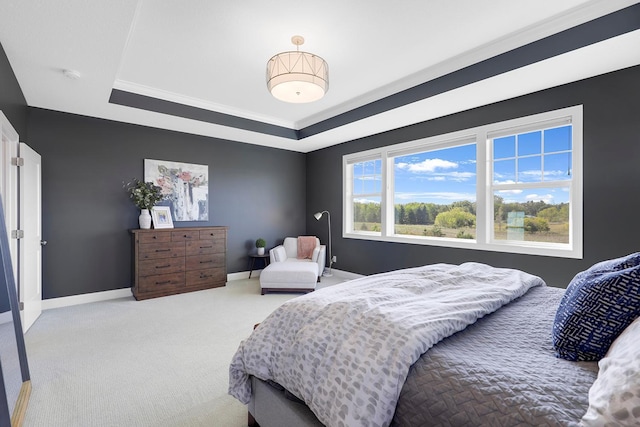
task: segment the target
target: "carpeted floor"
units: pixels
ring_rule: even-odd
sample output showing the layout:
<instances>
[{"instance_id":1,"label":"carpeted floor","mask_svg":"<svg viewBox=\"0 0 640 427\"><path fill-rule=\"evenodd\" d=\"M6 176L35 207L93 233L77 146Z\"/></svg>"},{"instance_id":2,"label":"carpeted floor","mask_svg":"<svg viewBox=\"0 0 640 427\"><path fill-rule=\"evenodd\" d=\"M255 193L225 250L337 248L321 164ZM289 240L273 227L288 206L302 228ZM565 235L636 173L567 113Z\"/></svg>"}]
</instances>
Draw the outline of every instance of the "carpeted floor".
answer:
<instances>
[{"instance_id":1,"label":"carpeted floor","mask_svg":"<svg viewBox=\"0 0 640 427\"><path fill-rule=\"evenodd\" d=\"M55 309L45 311L25 336L33 388L24 426L70 427L79 426L209 426L232 427L246 426L246 407L227 394L229 363L241 340L250 334L254 324L260 322L280 304L300 294L276 294L260 295L258 278L228 282L227 287L142 301L127 298ZM343 280L336 276L322 279L321 286L328 286Z\"/></svg>"}]
</instances>

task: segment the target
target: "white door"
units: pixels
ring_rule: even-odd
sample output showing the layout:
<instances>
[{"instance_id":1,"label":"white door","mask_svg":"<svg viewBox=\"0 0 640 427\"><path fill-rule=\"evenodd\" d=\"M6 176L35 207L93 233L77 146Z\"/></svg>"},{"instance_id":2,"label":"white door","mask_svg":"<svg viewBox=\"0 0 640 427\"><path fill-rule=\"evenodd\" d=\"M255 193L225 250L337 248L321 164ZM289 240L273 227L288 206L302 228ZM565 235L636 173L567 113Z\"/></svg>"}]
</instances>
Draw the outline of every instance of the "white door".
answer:
<instances>
[{"instance_id":1,"label":"white door","mask_svg":"<svg viewBox=\"0 0 640 427\"><path fill-rule=\"evenodd\" d=\"M1 143L0 150L0 193L5 216L6 226L8 233L18 229L18 168L13 165L13 160L18 156L19 138L17 133L11 125L4 114L0 112ZM14 276L14 283L18 283L17 276L18 244L18 240L13 238L9 234L9 246Z\"/></svg>"},{"instance_id":2,"label":"white door","mask_svg":"<svg viewBox=\"0 0 640 427\"><path fill-rule=\"evenodd\" d=\"M42 242L41 211L41 156L24 143L20 143L19 155L23 163L19 168L19 225L24 234L19 243L19 297L22 308L21 317L23 328L25 333L42 312L42 245L46 242Z\"/></svg>"}]
</instances>

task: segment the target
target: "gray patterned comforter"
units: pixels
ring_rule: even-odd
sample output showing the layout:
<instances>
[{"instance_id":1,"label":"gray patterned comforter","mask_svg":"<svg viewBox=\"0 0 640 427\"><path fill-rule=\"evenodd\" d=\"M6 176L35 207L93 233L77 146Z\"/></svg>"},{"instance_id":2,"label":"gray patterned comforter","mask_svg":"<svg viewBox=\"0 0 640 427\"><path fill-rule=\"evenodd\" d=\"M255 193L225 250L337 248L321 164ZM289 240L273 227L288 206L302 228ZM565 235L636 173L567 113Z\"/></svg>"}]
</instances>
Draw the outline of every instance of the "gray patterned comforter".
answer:
<instances>
[{"instance_id":1,"label":"gray patterned comforter","mask_svg":"<svg viewBox=\"0 0 640 427\"><path fill-rule=\"evenodd\" d=\"M525 293L532 287L544 285L542 279L517 270L499 269L476 263L466 263L459 266L440 264L385 273L351 281L290 300L269 316L239 348L231 361L229 393L245 404L249 402L251 394L249 375L277 382L306 403L322 423L329 426L388 426L393 418L397 401L411 365L433 345Z\"/></svg>"},{"instance_id":2,"label":"gray patterned comforter","mask_svg":"<svg viewBox=\"0 0 640 427\"><path fill-rule=\"evenodd\" d=\"M411 368L398 401L392 427L418 426L457 427L468 426L523 427L534 426L563 427L578 426L580 419L587 410L589 389L597 376L598 368L597 362L572 362L556 357L551 338L552 325L556 310L565 290L546 286L533 289L524 296L461 331L443 340L420 357Z\"/></svg>"}]
</instances>

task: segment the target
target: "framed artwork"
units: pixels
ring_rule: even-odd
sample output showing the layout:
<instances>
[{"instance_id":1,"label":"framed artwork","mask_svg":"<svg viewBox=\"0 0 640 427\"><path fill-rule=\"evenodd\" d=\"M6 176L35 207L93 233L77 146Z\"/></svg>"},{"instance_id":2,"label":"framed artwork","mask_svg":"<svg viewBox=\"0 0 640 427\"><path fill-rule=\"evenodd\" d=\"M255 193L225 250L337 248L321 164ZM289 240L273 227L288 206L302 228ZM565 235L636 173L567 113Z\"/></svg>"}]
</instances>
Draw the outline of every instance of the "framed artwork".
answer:
<instances>
[{"instance_id":1,"label":"framed artwork","mask_svg":"<svg viewBox=\"0 0 640 427\"><path fill-rule=\"evenodd\" d=\"M173 228L173 224L170 207L168 206L154 206L151 213L153 222L154 228L158 229L163 228Z\"/></svg>"},{"instance_id":2,"label":"framed artwork","mask_svg":"<svg viewBox=\"0 0 640 427\"><path fill-rule=\"evenodd\" d=\"M208 221L209 217L208 180L208 165L202 165L150 159L144 159L144 181L161 187L165 200L159 203L160 206L169 206L174 221Z\"/></svg>"}]
</instances>

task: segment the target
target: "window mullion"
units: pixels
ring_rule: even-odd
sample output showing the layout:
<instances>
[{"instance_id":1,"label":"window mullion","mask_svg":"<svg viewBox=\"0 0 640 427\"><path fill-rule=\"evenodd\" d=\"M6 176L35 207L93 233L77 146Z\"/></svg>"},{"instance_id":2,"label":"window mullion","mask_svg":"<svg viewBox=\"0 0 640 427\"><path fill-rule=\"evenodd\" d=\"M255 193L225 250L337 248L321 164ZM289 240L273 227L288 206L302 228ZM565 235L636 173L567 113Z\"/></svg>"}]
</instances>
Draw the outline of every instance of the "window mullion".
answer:
<instances>
[{"instance_id":1,"label":"window mullion","mask_svg":"<svg viewBox=\"0 0 640 427\"><path fill-rule=\"evenodd\" d=\"M488 198L487 193L490 189L488 186L489 169L487 141L486 131L480 128L480 132L476 136L476 241L482 243L486 243L488 236L489 213L488 209L492 206Z\"/></svg>"},{"instance_id":2,"label":"window mullion","mask_svg":"<svg viewBox=\"0 0 640 427\"><path fill-rule=\"evenodd\" d=\"M382 161L382 192L381 203L383 203L381 215L381 228L382 236L391 236L394 232L394 216L395 211L394 200L394 193L393 189L394 185L393 162L393 158L389 158L387 152L384 151Z\"/></svg>"}]
</instances>

